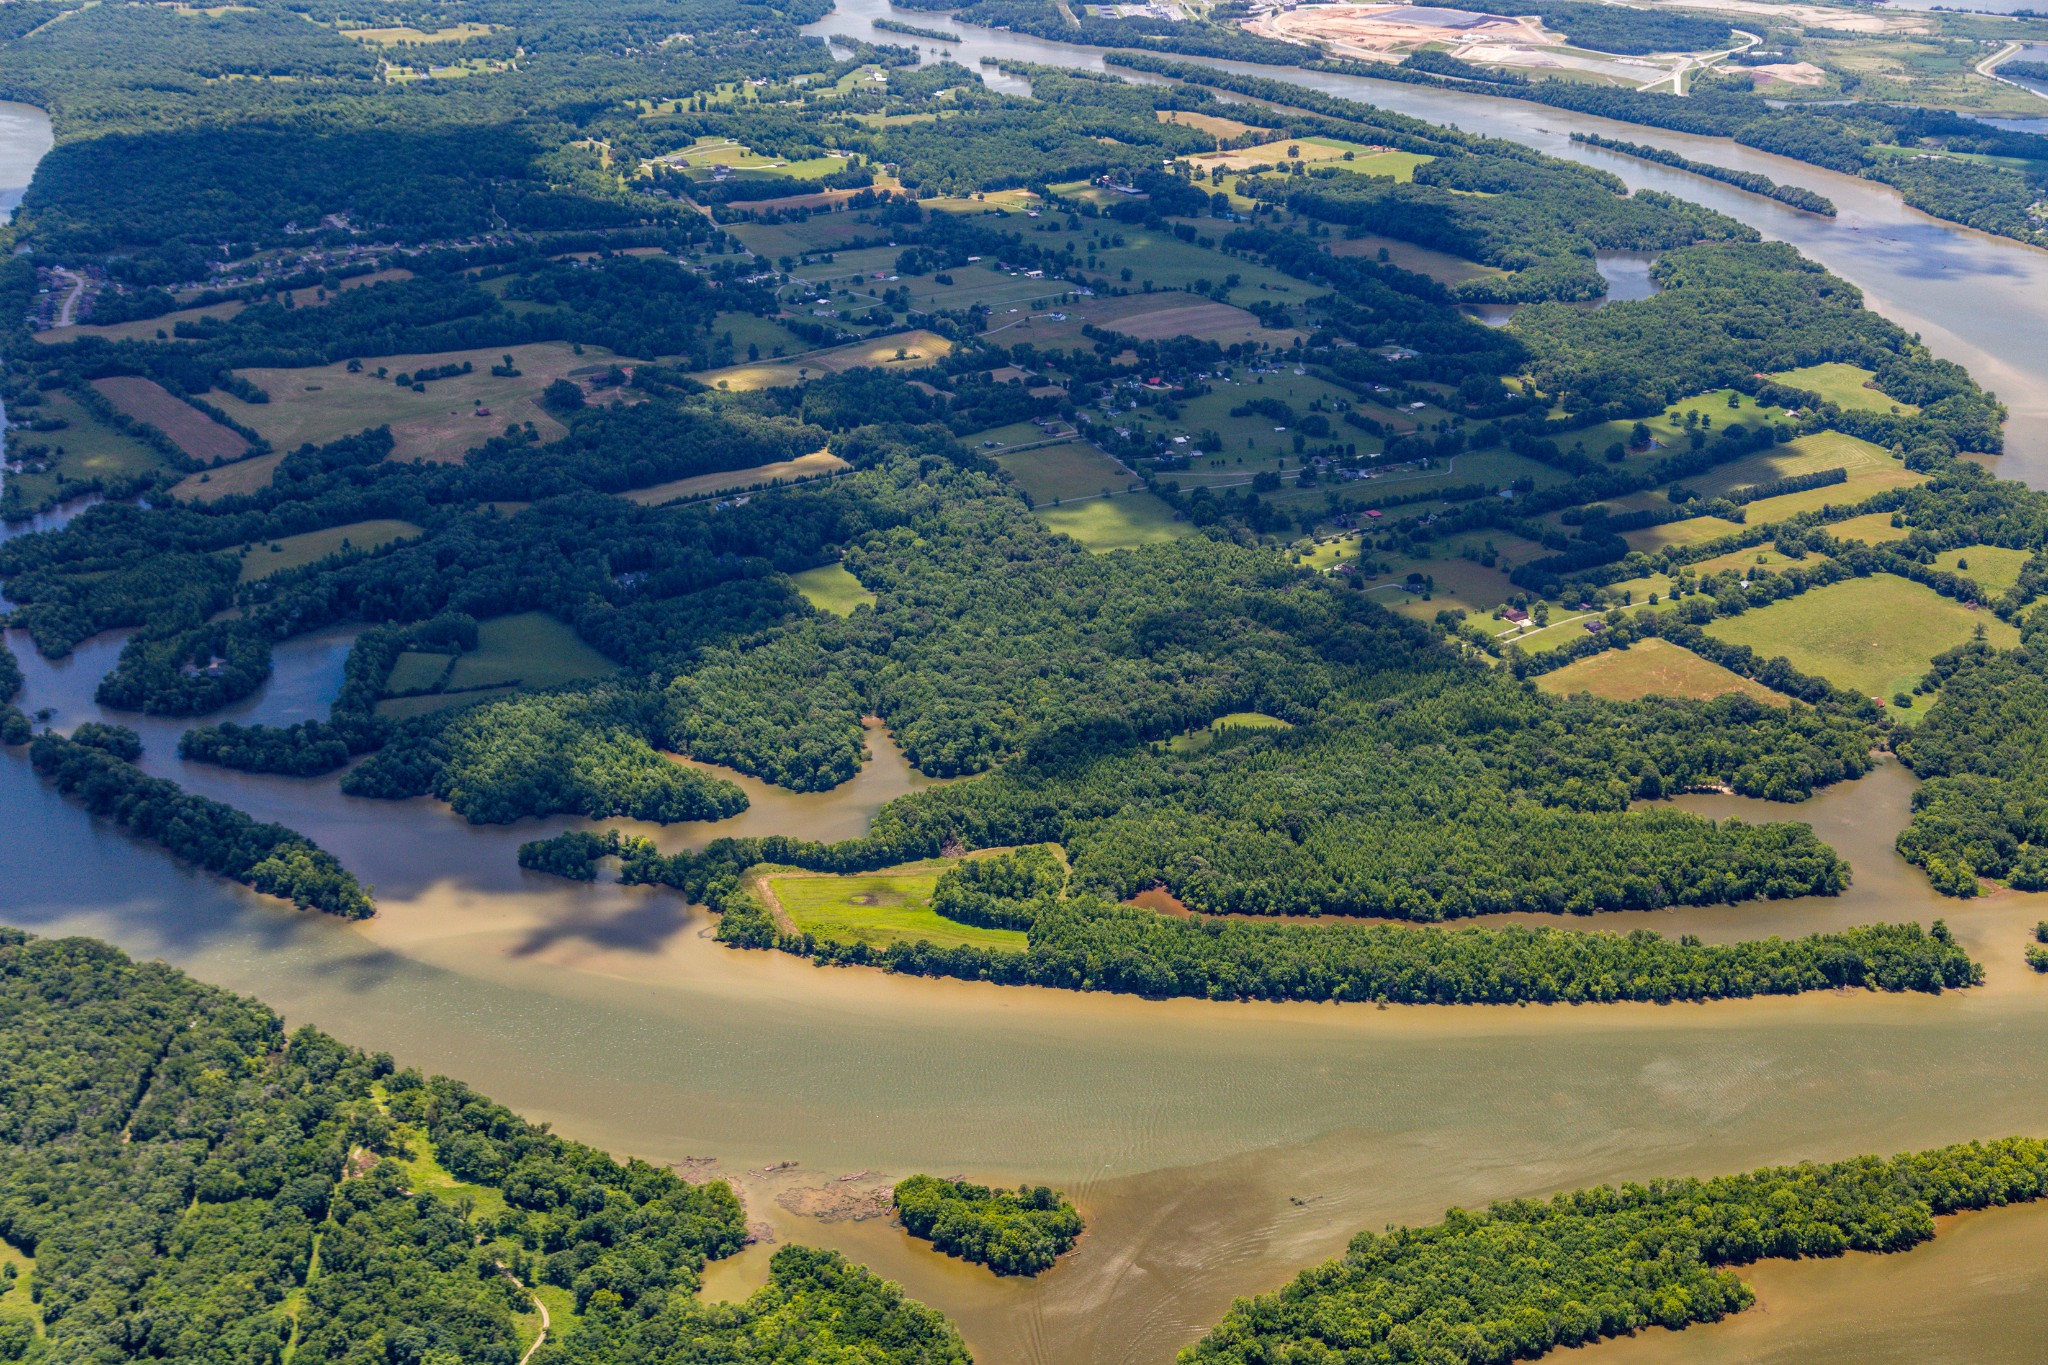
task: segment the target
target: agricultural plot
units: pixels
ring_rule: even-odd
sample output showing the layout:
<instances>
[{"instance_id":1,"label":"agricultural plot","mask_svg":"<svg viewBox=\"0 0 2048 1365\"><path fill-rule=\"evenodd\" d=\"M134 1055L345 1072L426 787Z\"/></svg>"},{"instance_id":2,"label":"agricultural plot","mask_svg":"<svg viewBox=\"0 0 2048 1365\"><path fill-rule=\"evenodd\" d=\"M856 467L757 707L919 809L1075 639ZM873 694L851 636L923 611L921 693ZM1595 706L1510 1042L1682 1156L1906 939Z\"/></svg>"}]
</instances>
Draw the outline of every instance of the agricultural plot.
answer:
<instances>
[{"instance_id":1,"label":"agricultural plot","mask_svg":"<svg viewBox=\"0 0 2048 1365\"><path fill-rule=\"evenodd\" d=\"M846 617L862 604L873 606L877 600L843 564L833 563L791 575L792 582L810 605L818 611Z\"/></svg>"},{"instance_id":2,"label":"agricultural plot","mask_svg":"<svg viewBox=\"0 0 2048 1365\"><path fill-rule=\"evenodd\" d=\"M2009 648L2018 642L2018 632L1987 611L1973 611L1917 583L1893 575L1875 574L1825 586L1738 616L1716 620L1704 628L1717 639L1748 646L1764 657L1783 655L1800 671L1816 675L1861 694L1887 699L1919 681L1934 655L1968 640L1980 625L1994 647Z\"/></svg>"},{"instance_id":3,"label":"agricultural plot","mask_svg":"<svg viewBox=\"0 0 2048 1365\"><path fill-rule=\"evenodd\" d=\"M1768 377L1780 383L1814 393L1843 409L1912 414L1919 412L1918 405L1892 398L1871 385L1875 372L1838 361L1774 373Z\"/></svg>"},{"instance_id":4,"label":"agricultural plot","mask_svg":"<svg viewBox=\"0 0 2048 1365\"><path fill-rule=\"evenodd\" d=\"M1742 694L1771 705L1788 705L1787 697L1668 641L1649 637L1623 649L1611 650L1581 659L1536 679L1542 689L1561 696L1585 693L1607 700L1628 701L1650 696L1703 700L1727 694Z\"/></svg>"},{"instance_id":5,"label":"agricultural plot","mask_svg":"<svg viewBox=\"0 0 2048 1365\"><path fill-rule=\"evenodd\" d=\"M799 257L808 252L836 250L850 242L875 235L875 225L847 212L813 216L801 222L766 224L745 222L732 224L725 229L754 254L767 260L775 260L785 256Z\"/></svg>"},{"instance_id":6,"label":"agricultural plot","mask_svg":"<svg viewBox=\"0 0 2048 1365\"><path fill-rule=\"evenodd\" d=\"M1028 943L1024 932L960 924L939 915L928 907L942 864L913 864L870 874L842 876L793 874L764 877L761 885L797 929L835 942L862 942L877 946L927 941L937 946L1022 951Z\"/></svg>"},{"instance_id":7,"label":"agricultural plot","mask_svg":"<svg viewBox=\"0 0 2048 1365\"><path fill-rule=\"evenodd\" d=\"M1289 329L1268 329L1249 311L1177 291L1111 297L1077 299L1059 308L1031 310L1019 305L993 311L985 336L996 338L1000 345L1024 340L1040 348L1088 346L1083 328L1092 325L1140 340L1186 336L1223 345L1250 343L1285 348L1303 333ZM1045 281L1029 282L1042 287Z\"/></svg>"},{"instance_id":8,"label":"agricultural plot","mask_svg":"<svg viewBox=\"0 0 2048 1365\"><path fill-rule=\"evenodd\" d=\"M229 496L254 492L269 485L276 469L284 457L283 451L246 459L188 476L169 490L173 498L200 502L212 502Z\"/></svg>"},{"instance_id":9,"label":"agricultural plot","mask_svg":"<svg viewBox=\"0 0 2048 1365\"><path fill-rule=\"evenodd\" d=\"M1870 494L1854 490L1862 483L1876 481L1884 484L1884 476L1895 470L1905 473L1883 448L1845 434L1831 431L1816 433L1684 479L1684 484L1706 498L1722 497L1785 478L1840 468L1847 470L1850 483L1817 490L1831 495L1825 500L1838 503L1857 500Z\"/></svg>"},{"instance_id":10,"label":"agricultural plot","mask_svg":"<svg viewBox=\"0 0 2048 1365\"><path fill-rule=\"evenodd\" d=\"M1334 257L1382 259L1398 268L1425 275L1450 286L1466 280L1497 276L1506 272L1450 253L1388 237L1370 234L1355 238L1330 239L1323 243L1324 249Z\"/></svg>"},{"instance_id":11,"label":"agricultural plot","mask_svg":"<svg viewBox=\"0 0 2048 1365\"><path fill-rule=\"evenodd\" d=\"M695 377L707 384L737 392L799 384L812 375L841 372L864 367L916 370L927 367L951 353L952 342L932 332L915 329L795 356L780 361L743 364L701 372Z\"/></svg>"},{"instance_id":12,"label":"agricultural plot","mask_svg":"<svg viewBox=\"0 0 2048 1365\"><path fill-rule=\"evenodd\" d=\"M440 653L410 652L400 655L384 685L386 699L377 704L378 715L400 718L510 695L518 691L552 687L611 674L617 666L582 641L571 628L546 613L534 611L480 621L478 648L453 657ZM396 695L438 686L442 690L417 696Z\"/></svg>"},{"instance_id":13,"label":"agricultural plot","mask_svg":"<svg viewBox=\"0 0 2048 1365\"><path fill-rule=\"evenodd\" d=\"M1462 609L1477 616L1487 616L1517 591L1504 571L1461 558L1415 559L1398 558L1391 561L1389 573L1365 581L1379 603L1404 616L1432 620L1438 611ZM1406 585L1411 574L1423 574L1424 589L1412 592Z\"/></svg>"},{"instance_id":14,"label":"agricultural plot","mask_svg":"<svg viewBox=\"0 0 2048 1365\"><path fill-rule=\"evenodd\" d=\"M92 381L93 387L119 411L131 418L157 427L191 458L206 461L235 459L249 450L249 443L239 434L196 409L151 380L133 376L115 376Z\"/></svg>"},{"instance_id":15,"label":"agricultural plot","mask_svg":"<svg viewBox=\"0 0 2048 1365\"><path fill-rule=\"evenodd\" d=\"M314 563L348 549L368 551L423 534L422 528L410 522L396 519L374 519L295 535L250 547L243 553L239 581L246 583Z\"/></svg>"},{"instance_id":16,"label":"agricultural plot","mask_svg":"<svg viewBox=\"0 0 2048 1365\"><path fill-rule=\"evenodd\" d=\"M1131 474L1095 447L1080 440L1011 453L997 453L991 457L1038 504L1055 504L1070 500L1100 497L1106 491L1121 490L1134 480Z\"/></svg>"},{"instance_id":17,"label":"agricultural plot","mask_svg":"<svg viewBox=\"0 0 2048 1365\"><path fill-rule=\"evenodd\" d=\"M1119 282L1124 268L1132 271L1128 286L1141 291L1148 282L1156 290L1189 290L1200 279L1219 286L1234 274L1241 282L1227 297L1248 302L1251 296L1265 296L1283 303L1300 303L1318 292L1314 287L1255 262L1229 256L1217 250L1181 240L1168 231L1153 232L1140 227L1112 224L1096 229L1111 241L1120 234L1123 246L1099 245L1085 231L1077 249L1087 273ZM1206 219L1196 220L1200 233L1213 233L1223 226ZM1060 240L1049 238L1047 245L1058 246ZM1092 255L1096 265L1085 264Z\"/></svg>"},{"instance_id":18,"label":"agricultural plot","mask_svg":"<svg viewBox=\"0 0 2048 1365\"><path fill-rule=\"evenodd\" d=\"M1687 548L1739 532L1743 526L1721 518L1707 516L1624 532L1623 539L1630 549L1653 553L1666 548Z\"/></svg>"},{"instance_id":19,"label":"agricultural plot","mask_svg":"<svg viewBox=\"0 0 2048 1365\"><path fill-rule=\"evenodd\" d=\"M558 439L566 430L537 401L549 382L615 359L601 347L587 346L579 357L567 343L547 342L507 348L367 358L360 373L350 373L344 363L300 369L257 368L237 372L271 395L267 404L247 404L224 393L214 398L224 410L264 435L278 450L289 451L306 442L325 443L380 425L390 425L394 439L393 459L455 462L509 424L532 421L543 440ZM470 362L472 373L428 382L423 393L394 383L396 374ZM488 371L510 353L518 376L494 376Z\"/></svg>"},{"instance_id":20,"label":"agricultural plot","mask_svg":"<svg viewBox=\"0 0 2048 1365\"><path fill-rule=\"evenodd\" d=\"M486 36L495 31L494 26L482 23L464 22L436 30L428 31L406 26L350 28L339 29L343 37L380 47L414 44L453 43Z\"/></svg>"},{"instance_id":21,"label":"agricultural plot","mask_svg":"<svg viewBox=\"0 0 2048 1365\"><path fill-rule=\"evenodd\" d=\"M1158 110L1157 117L1162 124L1184 126L1200 130L1220 139L1233 139L1266 130L1259 127L1222 116L1177 110Z\"/></svg>"},{"instance_id":22,"label":"agricultural plot","mask_svg":"<svg viewBox=\"0 0 2048 1365\"><path fill-rule=\"evenodd\" d=\"M1201 154L1189 158L1192 164L1205 171L1219 166L1228 171L1246 171L1258 166L1275 166L1297 158L1310 165L1339 162L1344 170L1392 177L1404 182L1411 180L1415 166L1434 159L1427 155L1392 151L1382 147L1322 137L1308 137L1295 139L1284 139L1240 149Z\"/></svg>"},{"instance_id":23,"label":"agricultural plot","mask_svg":"<svg viewBox=\"0 0 2048 1365\"><path fill-rule=\"evenodd\" d=\"M2032 556L2029 551L1984 545L1974 545L1941 553L1935 559L1935 566L1969 578L1994 597L2001 595L2017 585L2022 570Z\"/></svg>"},{"instance_id":24,"label":"agricultural plot","mask_svg":"<svg viewBox=\"0 0 2048 1365\"><path fill-rule=\"evenodd\" d=\"M1053 507L1041 505L1034 511L1039 520L1054 532L1072 537L1093 552L1106 552L1168 542L1192 534L1192 528L1185 522L1176 521L1172 507L1149 492L1086 499Z\"/></svg>"},{"instance_id":25,"label":"agricultural plot","mask_svg":"<svg viewBox=\"0 0 2048 1365\"><path fill-rule=\"evenodd\" d=\"M1904 539L1911 533L1909 528L1892 525L1892 513L1879 511L1831 523L1824 528L1827 532L1838 539L1857 541L1871 546Z\"/></svg>"},{"instance_id":26,"label":"agricultural plot","mask_svg":"<svg viewBox=\"0 0 2048 1365\"><path fill-rule=\"evenodd\" d=\"M180 322L231 318L247 305L237 299L226 302L178 310L153 318L106 325L84 324L49 328L33 334L37 342L54 345L91 337L113 341L130 340L154 341L175 339L175 327Z\"/></svg>"},{"instance_id":27,"label":"agricultural plot","mask_svg":"<svg viewBox=\"0 0 2048 1365\"><path fill-rule=\"evenodd\" d=\"M625 499L646 506L655 506L723 492L779 483L799 482L842 471L850 467L843 459L822 450L792 460L741 469L693 476L619 494Z\"/></svg>"},{"instance_id":28,"label":"agricultural plot","mask_svg":"<svg viewBox=\"0 0 2048 1365\"><path fill-rule=\"evenodd\" d=\"M54 390L46 395L38 414L68 423L62 429L46 432L17 430L8 437L15 456L34 444L47 447L53 455L48 467L40 472L8 473L4 482L33 504L59 491L59 475L72 482L150 472L164 468L164 459L156 450L97 418L68 394Z\"/></svg>"},{"instance_id":29,"label":"agricultural plot","mask_svg":"<svg viewBox=\"0 0 2048 1365\"><path fill-rule=\"evenodd\" d=\"M710 330L713 337L730 339L736 354L745 354L750 346L757 347L759 355L772 359L810 349L811 344L784 327L774 319L743 313L727 313L716 316Z\"/></svg>"}]
</instances>

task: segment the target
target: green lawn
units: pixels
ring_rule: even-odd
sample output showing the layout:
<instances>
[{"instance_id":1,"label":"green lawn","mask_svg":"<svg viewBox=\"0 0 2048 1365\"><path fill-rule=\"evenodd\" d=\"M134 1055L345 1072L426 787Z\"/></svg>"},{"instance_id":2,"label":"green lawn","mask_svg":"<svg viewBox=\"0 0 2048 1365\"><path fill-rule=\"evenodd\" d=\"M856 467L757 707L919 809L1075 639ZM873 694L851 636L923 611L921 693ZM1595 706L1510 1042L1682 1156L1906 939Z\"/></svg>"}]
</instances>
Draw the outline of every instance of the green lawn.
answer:
<instances>
[{"instance_id":1,"label":"green lawn","mask_svg":"<svg viewBox=\"0 0 2048 1365\"><path fill-rule=\"evenodd\" d=\"M1969 578L1994 597L2001 595L2016 585L2022 569L2032 556L2029 551L1982 545L1976 545L1940 553L1935 560L1936 567L1958 573Z\"/></svg>"},{"instance_id":2,"label":"green lawn","mask_svg":"<svg viewBox=\"0 0 2048 1365\"><path fill-rule=\"evenodd\" d=\"M991 452L997 464L1040 505L1099 496L1106 490L1123 490L1133 479L1114 461L1090 444L1076 441L1013 453Z\"/></svg>"},{"instance_id":3,"label":"green lawn","mask_svg":"<svg viewBox=\"0 0 2048 1365\"><path fill-rule=\"evenodd\" d=\"M259 543L244 553L239 580L246 583L319 561L348 548L371 550L422 534L422 528L410 522L394 519L375 519L289 536L273 542Z\"/></svg>"},{"instance_id":4,"label":"green lawn","mask_svg":"<svg viewBox=\"0 0 2048 1365\"><path fill-rule=\"evenodd\" d=\"M1101 552L1162 543L1192 534L1192 526L1174 520L1173 510L1149 491L1067 503L1059 507L1039 506L1035 514L1050 530L1073 537L1091 550Z\"/></svg>"},{"instance_id":5,"label":"green lawn","mask_svg":"<svg viewBox=\"0 0 2048 1365\"><path fill-rule=\"evenodd\" d=\"M1981 625L1994 646L2010 647L2018 642L2017 631L1987 611L1973 611L1912 581L1891 575L1876 574L1829 585L1739 616L1717 620L1705 628L1711 636L1730 643L1746 645L1765 657L1783 655L1797 668L1862 694L1886 699L1918 682L1934 655L1970 639L1974 629Z\"/></svg>"},{"instance_id":6,"label":"green lawn","mask_svg":"<svg viewBox=\"0 0 2048 1365\"><path fill-rule=\"evenodd\" d=\"M790 575L801 595L817 610L840 616L850 615L857 606L864 604L873 606L877 599L841 563L833 563Z\"/></svg>"},{"instance_id":7,"label":"green lawn","mask_svg":"<svg viewBox=\"0 0 2048 1365\"><path fill-rule=\"evenodd\" d=\"M525 688L544 688L612 673L618 666L579 639L570 627L546 613L537 611L490 619L480 623L478 649L460 655L448 685L453 690L517 683Z\"/></svg>"},{"instance_id":8,"label":"green lawn","mask_svg":"<svg viewBox=\"0 0 2048 1365\"><path fill-rule=\"evenodd\" d=\"M854 876L775 876L767 879L767 887L797 928L837 942L858 941L876 945L924 940L944 947L963 946L1021 952L1027 945L1026 935L1021 931L991 929L957 923L932 912L928 903L941 868L928 864Z\"/></svg>"},{"instance_id":9,"label":"green lawn","mask_svg":"<svg viewBox=\"0 0 2048 1365\"><path fill-rule=\"evenodd\" d=\"M1873 371L1845 363L1832 362L1773 373L1768 377L1783 384L1818 394L1823 399L1845 409L1912 414L1920 411L1916 405L1893 398L1868 384L1874 377Z\"/></svg>"}]
</instances>

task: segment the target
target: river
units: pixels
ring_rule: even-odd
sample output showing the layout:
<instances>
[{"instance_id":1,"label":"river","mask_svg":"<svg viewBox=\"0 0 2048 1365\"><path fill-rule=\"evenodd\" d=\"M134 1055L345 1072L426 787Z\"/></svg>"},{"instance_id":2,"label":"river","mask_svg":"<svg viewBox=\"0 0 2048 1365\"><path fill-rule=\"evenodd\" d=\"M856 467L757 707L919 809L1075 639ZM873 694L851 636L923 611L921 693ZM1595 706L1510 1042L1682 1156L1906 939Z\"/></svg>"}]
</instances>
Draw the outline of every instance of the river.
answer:
<instances>
[{"instance_id":1,"label":"river","mask_svg":"<svg viewBox=\"0 0 2048 1365\"><path fill-rule=\"evenodd\" d=\"M656 1161L715 1156L778 1238L844 1248L956 1319L983 1365L1166 1362L1240 1295L1275 1286L1367 1226L1436 1219L1445 1207L1620 1178L1719 1172L2048 1128L2048 984L2020 962L2026 928L2048 913L2048 898L2010 894L1967 905L1938 901L1889 847L1909 808L1912 780L1892 764L1795 809L1712 795L1679 803L1707 814L1808 819L1856 868L1843 898L1614 917L1719 938L1945 914L1991 975L1982 990L1903 999L1854 993L1676 1007L1418 1008L1165 1002L905 979L718 947L699 913L659 890L565 883L516 868L515 845L572 820L477 830L426 800L394 806L342 798L330 783L236 775L179 763L175 723L143 721L147 767L313 835L376 887L383 913L361 926L295 913L136 844L51 795L16 754L0 760L0 919L38 932L92 934L266 1000L289 1017L470 1083L567 1134ZM2048 1218L2029 1210L1985 1215L1911 1257L1763 1268L1760 1309L1724 1325L1596 1349L1695 1360L2034 1361L2048 1284ZM784 1207L842 1174L891 1179L916 1170L1061 1184L1079 1199L1091 1226L1075 1255L1035 1282L1005 1281L921 1250L883 1223L821 1222ZM798 797L749 783L757 807L734 822L659 831L670 848L737 828L833 837L858 830L880 802L920 782L879 728L863 776L835 793ZM1908 279L1884 233L1925 232L1968 289L2035 260L2021 248L1921 220L1893 204L1880 232L1832 235L1828 264L1861 282ZM237 713L276 722L322 713L348 636L336 630L282 646L274 681ZM89 693L119 646L110 634L53 665L13 636L32 708L51 707L62 725L97 715ZM1912 296L1973 347L1993 346L2016 300L1979 317L1976 299L1930 287ZM741 1292L764 1271L759 1251L716 1273L715 1292ZM1726 202L1769 230L1782 210L1747 195ZM1032 60L1087 61L1083 51L1026 42ZM1714 185L1673 173L1671 187L1707 200ZM1494 109L1439 109L1469 128Z\"/></svg>"}]
</instances>

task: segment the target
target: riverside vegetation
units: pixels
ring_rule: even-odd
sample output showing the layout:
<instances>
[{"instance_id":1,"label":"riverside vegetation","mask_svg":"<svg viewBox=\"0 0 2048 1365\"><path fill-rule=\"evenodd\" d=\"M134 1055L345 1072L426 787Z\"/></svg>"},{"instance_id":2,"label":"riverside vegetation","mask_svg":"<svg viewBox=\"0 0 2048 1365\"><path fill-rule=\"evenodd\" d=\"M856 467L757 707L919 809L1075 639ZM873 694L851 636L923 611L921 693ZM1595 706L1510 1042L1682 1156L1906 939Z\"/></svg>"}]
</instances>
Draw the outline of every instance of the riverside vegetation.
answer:
<instances>
[{"instance_id":1,"label":"riverside vegetation","mask_svg":"<svg viewBox=\"0 0 2048 1365\"><path fill-rule=\"evenodd\" d=\"M1168 50L1294 64L1303 52L1220 23L1182 26L993 0L957 17L1057 38L1115 36L1161 84L1018 66L1027 95L897 46L832 50L800 32L821 3L432 4L403 16L432 53L363 37L381 10L300 11L269 0L208 12L39 0L0 24L0 93L49 108L57 132L0 254L0 394L24 440L0 510L15 518L96 492L67 524L0 543L9 624L48 659L123 631L102 706L188 720L180 758L381 800L432 797L477 824L544 816L716 823L746 808L741 786L675 754L811 793L852 779L878 716L935 787L891 802L856 840L722 839L674 856L600 825L525 846L525 867L590 880L601 857L717 910L724 943L918 975L1196 999L1442 1003L1698 1001L1832 989L1943 992L1983 978L1944 924L1874 924L1725 944L1599 929L1603 913L1839 894L1851 873L1796 809L1892 750L1925 781L1899 848L1945 894L2048 885L2040 754L2048 497L1993 476L2005 409L1837 277L1732 218L1521 147L1266 79L1165 60ZM698 1305L697 1275L743 1234L731 1192L576 1147L478 1098L103 949L15 937L4 944L18 1151L0 1233L34 1256L43 1334L16 1355L336 1359L379 1335L395 1361L519 1360L533 1284L570 1302L538 1361L728 1359L965 1360L952 1328L841 1258L789 1247L744 1305ZM1655 1193L1587 1195L1387 1240L1473 1267L1475 1321L1388 1310L1374 1242L1330 1291L1240 1309L1201 1350L1220 1360L1339 1350L1311 1335L1359 1306L1358 1351L1514 1352L1738 1308L1740 1257L1906 1243L1934 1212L2022 1196L2039 1154L2024 1144ZM1886 102L1785 112L1732 88L1678 98L1466 71L1439 57L1387 72L1710 133L1884 179L1919 204L2015 237L2031 233L2037 138ZM0 650L0 737L66 796L189 861L310 910L368 915L372 892L312 841L141 771L134 733L105 723L49 734ZM766 866L854 874L939 858L934 914L1024 939L1020 952L804 934L755 891ZM899 1201L935 1243L1022 1273L1079 1232L1059 1199L931 1183ZM1647 638L1713 662L1767 695L1558 697L1537 680ZM343 624L360 627L327 715L279 727L217 720L266 684L278 644ZM1627 1242L1701 1199L1743 1232L1638 1275ZM1873 590L1833 634L1884 637L1879 696L1800 630L1860 583ZM1661 803L1703 789L1774 800L1794 819L1714 822ZM1650 253L1652 297L1609 300L1601 253ZM1029 494L1040 440L1089 491L1065 506ZM1553 5L1545 17L1584 41L1625 41L1605 6ZM1525 1226L1567 1251L1540 1280L1504 1255ZM1704 40L1709 18L1660 14L1657 42ZM1457 925L1500 912L1583 915L1577 924ZM823 570L852 585L824 612L798 586ZM1908 646L1868 601L1934 624ZM138 455L117 473L84 458L115 441ZM1475 321L1478 304L1520 306L1505 327ZM783 478L823 451L830 478Z\"/></svg>"},{"instance_id":2,"label":"riverside vegetation","mask_svg":"<svg viewBox=\"0 0 2048 1365\"><path fill-rule=\"evenodd\" d=\"M1083 1220L1072 1204L1047 1186L1021 1187L1014 1192L918 1174L897 1184L891 1197L899 1218L910 1235L927 1240L945 1253L987 1266L1000 1275L1036 1275L1050 1268L1059 1256L1070 1250L1082 1232Z\"/></svg>"}]
</instances>

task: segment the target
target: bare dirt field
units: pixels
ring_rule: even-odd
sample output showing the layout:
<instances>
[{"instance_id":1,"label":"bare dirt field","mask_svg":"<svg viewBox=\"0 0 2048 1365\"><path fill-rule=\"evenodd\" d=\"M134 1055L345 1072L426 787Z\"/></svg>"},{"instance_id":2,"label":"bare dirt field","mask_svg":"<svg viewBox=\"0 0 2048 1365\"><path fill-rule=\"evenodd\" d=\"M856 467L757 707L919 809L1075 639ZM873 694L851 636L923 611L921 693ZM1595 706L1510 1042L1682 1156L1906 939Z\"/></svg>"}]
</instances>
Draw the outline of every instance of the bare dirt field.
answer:
<instances>
[{"instance_id":1,"label":"bare dirt field","mask_svg":"<svg viewBox=\"0 0 2048 1365\"><path fill-rule=\"evenodd\" d=\"M114 407L131 418L151 424L163 432L187 454L199 460L233 460L248 451L249 443L240 435L209 417L150 380L132 376L116 376L93 381L93 385Z\"/></svg>"},{"instance_id":2,"label":"bare dirt field","mask_svg":"<svg viewBox=\"0 0 2048 1365\"><path fill-rule=\"evenodd\" d=\"M1429 44L1459 45L1479 41L1537 45L1560 45L1562 37L1544 30L1539 19L1513 18L1482 12L1402 5L1367 6L1339 4L1306 6L1270 14L1246 23L1247 28L1264 36L1303 43L1322 43L1356 52L1382 54L1407 51Z\"/></svg>"}]
</instances>

